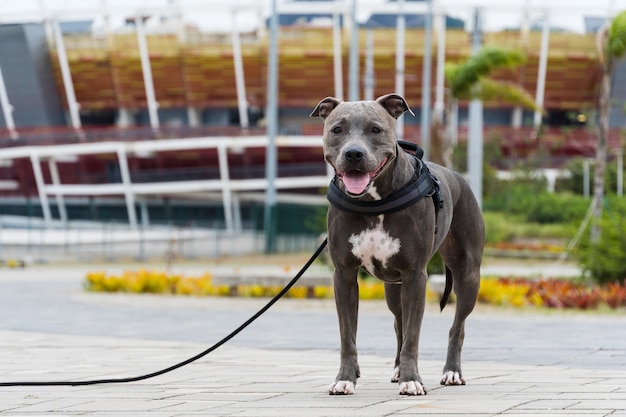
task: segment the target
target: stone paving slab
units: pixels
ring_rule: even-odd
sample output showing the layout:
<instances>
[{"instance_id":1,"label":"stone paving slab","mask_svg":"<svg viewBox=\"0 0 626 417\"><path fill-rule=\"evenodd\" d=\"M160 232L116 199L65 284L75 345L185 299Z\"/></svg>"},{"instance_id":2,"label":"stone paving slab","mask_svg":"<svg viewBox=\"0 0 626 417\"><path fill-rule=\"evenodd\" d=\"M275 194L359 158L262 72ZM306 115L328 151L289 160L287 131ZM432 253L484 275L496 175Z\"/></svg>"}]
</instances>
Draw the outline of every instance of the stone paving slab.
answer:
<instances>
[{"instance_id":1,"label":"stone paving slab","mask_svg":"<svg viewBox=\"0 0 626 417\"><path fill-rule=\"evenodd\" d=\"M467 322L463 366L468 385L460 387L442 387L438 385L453 308L439 313L434 305L427 307L420 346L420 370L429 394L423 397L398 396L398 386L389 382L394 352L392 319L383 302L362 302L359 319L359 342L362 377L353 396L329 396L326 389L336 374L339 360L336 316L332 300L283 300L278 303L253 326L207 357L171 373L136 383L71 387L0 387L0 416L100 416L145 415L160 417L197 416L284 417L444 415L453 416L599 416L626 417L626 312L598 313L515 310L479 306ZM250 299L91 294L81 291L82 279L92 265L65 267L34 268L17 271L0 271L0 381L35 380L75 380L128 377L153 372L198 354L257 311L265 301Z\"/></svg>"},{"instance_id":2,"label":"stone paving slab","mask_svg":"<svg viewBox=\"0 0 626 417\"><path fill-rule=\"evenodd\" d=\"M10 416L71 415L138 415L147 414L159 416L300 416L401 416L405 415L522 416L536 415L559 416L570 415L599 416L618 415L626 410L626 370L598 370L561 366L510 365L490 362L466 362L467 385L460 387L442 387L438 385L441 363L431 360L421 361L421 372L429 392L425 397L407 397L397 395L397 384L389 383L391 359L373 355L362 355L360 359L363 375L353 396L329 396L326 390L335 373L338 359L337 352L318 350L292 350L284 351L225 346L210 355L186 367L156 378L136 383L71 387L4 387L0 389L0 414ZM204 347L191 343L74 336L10 331L0 331L2 380L56 380L130 376L159 369L202 351Z\"/></svg>"}]
</instances>

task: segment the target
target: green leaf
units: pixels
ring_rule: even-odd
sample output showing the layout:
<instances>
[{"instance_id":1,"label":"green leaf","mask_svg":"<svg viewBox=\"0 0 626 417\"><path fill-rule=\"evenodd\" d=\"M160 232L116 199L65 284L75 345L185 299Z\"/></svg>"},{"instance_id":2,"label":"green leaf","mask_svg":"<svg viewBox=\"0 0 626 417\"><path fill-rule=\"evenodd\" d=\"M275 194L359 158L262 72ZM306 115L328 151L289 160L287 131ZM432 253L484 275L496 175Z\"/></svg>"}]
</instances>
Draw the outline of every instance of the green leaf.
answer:
<instances>
[{"instance_id":1,"label":"green leaf","mask_svg":"<svg viewBox=\"0 0 626 417\"><path fill-rule=\"evenodd\" d=\"M613 58L619 58L623 56L626 51L626 10L617 15L612 21L609 29L608 44L608 49L609 55Z\"/></svg>"},{"instance_id":2,"label":"green leaf","mask_svg":"<svg viewBox=\"0 0 626 417\"><path fill-rule=\"evenodd\" d=\"M494 47L483 47L479 51L464 62L453 65L447 65L445 73L452 95L457 98L467 95L474 86L480 79L486 76L495 69L504 68L512 68L522 64L525 60L525 56L521 52Z\"/></svg>"},{"instance_id":3,"label":"green leaf","mask_svg":"<svg viewBox=\"0 0 626 417\"><path fill-rule=\"evenodd\" d=\"M519 86L511 82L497 81L489 79L483 79L480 83L480 94L479 98L486 101L493 100L497 100L504 101L508 103L520 106L533 110L538 110L542 111L541 107L537 107L533 96L531 95Z\"/></svg>"}]
</instances>

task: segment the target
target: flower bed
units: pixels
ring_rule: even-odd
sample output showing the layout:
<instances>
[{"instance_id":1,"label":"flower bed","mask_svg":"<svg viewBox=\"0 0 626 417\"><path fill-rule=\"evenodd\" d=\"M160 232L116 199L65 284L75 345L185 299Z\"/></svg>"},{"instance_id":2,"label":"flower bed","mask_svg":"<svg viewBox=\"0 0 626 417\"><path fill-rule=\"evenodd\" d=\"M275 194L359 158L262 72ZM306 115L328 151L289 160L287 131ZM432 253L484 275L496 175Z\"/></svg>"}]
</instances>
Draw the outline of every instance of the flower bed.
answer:
<instances>
[{"instance_id":1,"label":"flower bed","mask_svg":"<svg viewBox=\"0 0 626 417\"><path fill-rule=\"evenodd\" d=\"M557 308L593 309L605 305L613 309L626 307L626 286L615 283L600 287L585 285L562 279L537 279L485 277L482 281L478 299L479 303L504 306L522 307L529 306ZM281 291L283 287L264 287L260 285L213 285L211 274L207 273L196 277L189 277L177 274L170 274L160 271L150 271L141 269L137 271L128 271L118 275L108 275L103 272L91 272L87 274L84 287L87 291L171 294L205 296L273 297ZM292 287L285 296L295 298L332 298L333 292L332 287L322 286L308 287ZM359 293L361 299L384 299L384 287L381 281L366 278L359 280ZM428 301L437 301L438 295L429 290L427 296Z\"/></svg>"},{"instance_id":2,"label":"flower bed","mask_svg":"<svg viewBox=\"0 0 626 417\"><path fill-rule=\"evenodd\" d=\"M257 297L273 297L281 291L283 287L266 287L259 285L213 285L211 273L206 273L196 277L192 277L176 274L170 274L160 271L150 271L141 269L136 271L126 271L121 274L108 275L104 272L91 272L87 274L84 284L85 290L99 292L118 292L168 294L203 296L234 296ZM287 292L286 297L304 298L308 297L323 298L332 297L332 290L327 287L314 287L312 291L305 287L293 287Z\"/></svg>"},{"instance_id":3,"label":"flower bed","mask_svg":"<svg viewBox=\"0 0 626 417\"><path fill-rule=\"evenodd\" d=\"M487 244L485 247L485 253L490 256L511 258L556 259L561 255L564 250L563 246L545 243L513 242L499 242L495 244Z\"/></svg>"},{"instance_id":4,"label":"flower bed","mask_svg":"<svg viewBox=\"0 0 626 417\"><path fill-rule=\"evenodd\" d=\"M591 286L577 283L567 280L550 278L550 279L531 280L520 278L483 278L479 295L479 302L500 305L529 306L527 305L556 308L592 309L604 305L614 309L621 307L626 307L626 286L614 283L603 286Z\"/></svg>"}]
</instances>

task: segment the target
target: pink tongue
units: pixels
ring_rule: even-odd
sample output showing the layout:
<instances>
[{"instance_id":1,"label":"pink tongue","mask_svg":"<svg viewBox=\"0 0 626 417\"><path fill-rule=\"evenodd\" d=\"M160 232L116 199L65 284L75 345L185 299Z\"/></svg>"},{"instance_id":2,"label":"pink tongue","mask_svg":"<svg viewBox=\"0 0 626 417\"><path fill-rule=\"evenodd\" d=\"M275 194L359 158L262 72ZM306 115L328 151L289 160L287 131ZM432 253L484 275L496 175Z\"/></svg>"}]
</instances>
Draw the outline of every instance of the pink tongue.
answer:
<instances>
[{"instance_id":1,"label":"pink tongue","mask_svg":"<svg viewBox=\"0 0 626 417\"><path fill-rule=\"evenodd\" d=\"M364 192L369 183L370 178L368 173L363 173L359 171L350 171L343 175L342 179L348 191L353 194L360 194Z\"/></svg>"}]
</instances>

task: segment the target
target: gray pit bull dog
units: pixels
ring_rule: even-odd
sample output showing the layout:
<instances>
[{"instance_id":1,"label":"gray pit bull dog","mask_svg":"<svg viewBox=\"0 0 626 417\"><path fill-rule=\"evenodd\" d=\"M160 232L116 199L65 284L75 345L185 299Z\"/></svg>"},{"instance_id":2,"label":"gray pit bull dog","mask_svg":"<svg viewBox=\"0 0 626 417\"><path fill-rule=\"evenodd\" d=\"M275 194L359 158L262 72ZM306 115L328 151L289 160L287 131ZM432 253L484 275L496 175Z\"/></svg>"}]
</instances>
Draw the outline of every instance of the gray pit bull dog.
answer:
<instances>
[{"instance_id":1,"label":"gray pit bull dog","mask_svg":"<svg viewBox=\"0 0 626 417\"><path fill-rule=\"evenodd\" d=\"M426 391L418 370L418 348L420 329L424 311L427 278L426 265L435 252L439 251L446 265L446 288L441 305L443 309L453 283L456 299L456 313L449 335L448 351L441 385L464 385L465 381L461 369L461 353L464 336L464 322L474 308L480 284L480 270L484 241L484 224L481 211L468 184L459 174L436 164L422 161L402 149L396 138L396 119L410 109L402 96L389 94L372 101L344 102L333 97L324 98L310 115L324 120L323 146L324 158L335 170L334 187L346 203L330 205L327 218L329 251L334 267L334 290L340 330L341 346L340 368L335 381L329 388L329 394L353 394L360 373L356 344L358 306L359 302L357 276L360 267L384 282L386 303L395 317L394 325L397 338L397 352L392 380L399 383L399 393L405 395L425 395ZM401 190L407 190L407 184L430 185L419 201L411 201L408 206L388 201ZM391 210L369 209L377 205ZM437 203L440 197L443 203L440 208Z\"/></svg>"}]
</instances>

